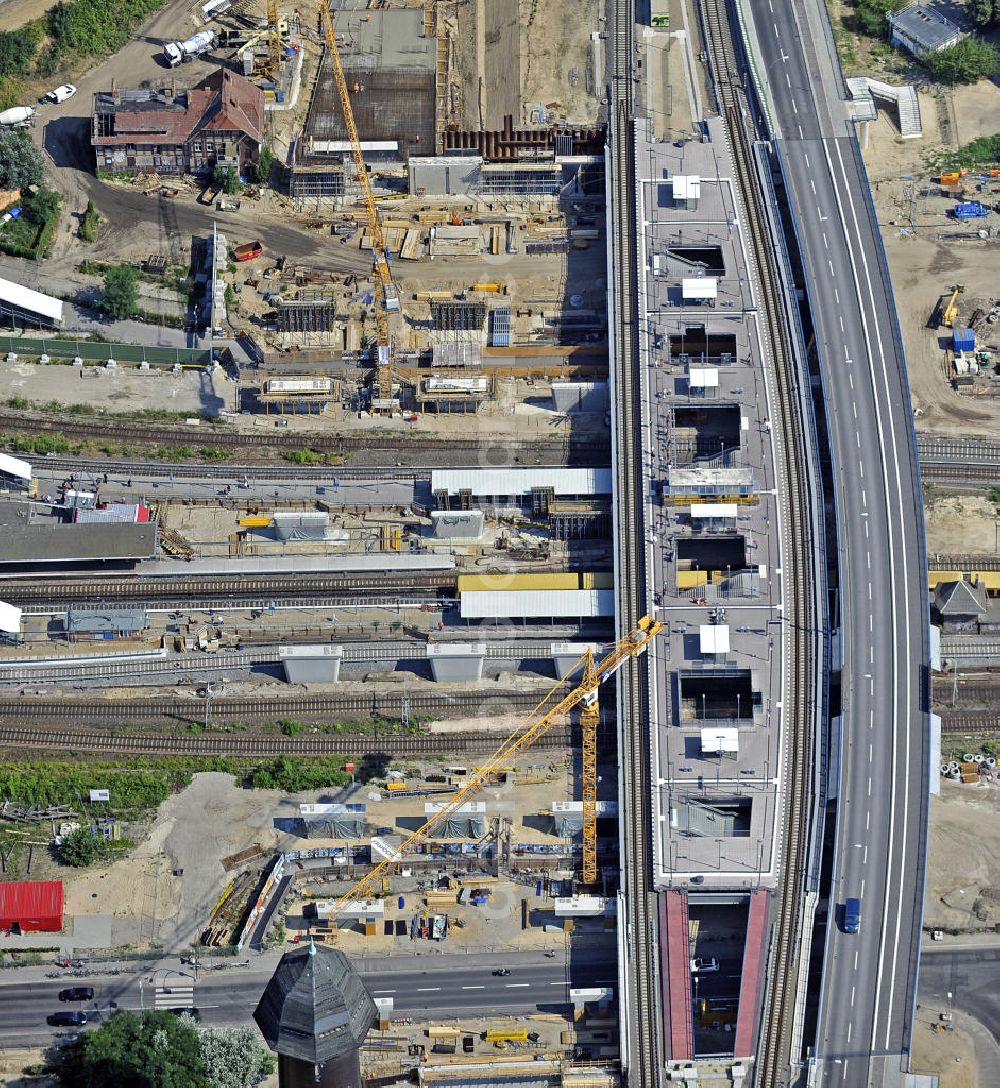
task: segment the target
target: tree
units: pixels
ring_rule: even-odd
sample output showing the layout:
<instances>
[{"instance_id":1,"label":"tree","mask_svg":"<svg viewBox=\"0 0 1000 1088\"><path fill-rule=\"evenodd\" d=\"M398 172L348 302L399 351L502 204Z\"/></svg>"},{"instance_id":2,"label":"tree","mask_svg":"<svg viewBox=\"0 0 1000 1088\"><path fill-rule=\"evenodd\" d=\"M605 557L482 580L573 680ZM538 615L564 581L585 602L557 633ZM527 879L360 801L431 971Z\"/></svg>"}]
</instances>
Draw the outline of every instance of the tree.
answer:
<instances>
[{"instance_id":1,"label":"tree","mask_svg":"<svg viewBox=\"0 0 1000 1088\"><path fill-rule=\"evenodd\" d=\"M130 265L119 265L108 268L104 274L104 286L100 303L101 310L109 316L118 319L124 319L135 313L138 308L138 271Z\"/></svg>"},{"instance_id":2,"label":"tree","mask_svg":"<svg viewBox=\"0 0 1000 1088\"><path fill-rule=\"evenodd\" d=\"M24 189L31 185L41 184L45 178L45 162L41 152L23 131L9 130L0 133L0 189Z\"/></svg>"},{"instance_id":3,"label":"tree","mask_svg":"<svg viewBox=\"0 0 1000 1088\"><path fill-rule=\"evenodd\" d=\"M889 27L886 16L891 11L895 10L899 5L896 0L857 0L854 11L854 23L857 30L861 33L870 37L884 38L888 36Z\"/></svg>"},{"instance_id":4,"label":"tree","mask_svg":"<svg viewBox=\"0 0 1000 1088\"><path fill-rule=\"evenodd\" d=\"M78 232L81 240L88 242L96 242L100 223L100 217L93 200L88 200L85 212L81 218Z\"/></svg>"},{"instance_id":5,"label":"tree","mask_svg":"<svg viewBox=\"0 0 1000 1088\"><path fill-rule=\"evenodd\" d=\"M65 1053L60 1074L72 1088L211 1088L199 1050L199 1034L187 1020L165 1011L145 1011L140 1015L124 1010L117 1010L96 1029L83 1032Z\"/></svg>"},{"instance_id":6,"label":"tree","mask_svg":"<svg viewBox=\"0 0 1000 1088\"><path fill-rule=\"evenodd\" d=\"M241 192L243 187L237 170L232 166L225 166L217 162L213 174L213 179L217 185L221 186L226 195L235 195Z\"/></svg>"},{"instance_id":7,"label":"tree","mask_svg":"<svg viewBox=\"0 0 1000 1088\"><path fill-rule=\"evenodd\" d=\"M266 144L262 146L256 163L253 164L250 171L251 178L254 183L267 186L274 161L274 155L270 145Z\"/></svg>"},{"instance_id":8,"label":"tree","mask_svg":"<svg viewBox=\"0 0 1000 1088\"><path fill-rule=\"evenodd\" d=\"M59 857L64 863L74 867L84 868L92 864L105 853L106 846L103 839L99 839L92 835L90 827L86 826L76 829L62 839L59 849Z\"/></svg>"},{"instance_id":9,"label":"tree","mask_svg":"<svg viewBox=\"0 0 1000 1088\"><path fill-rule=\"evenodd\" d=\"M1000 64L1000 55L995 45L971 34L954 45L934 52L924 54L918 59L935 78L946 84L971 84L992 75Z\"/></svg>"},{"instance_id":10,"label":"tree","mask_svg":"<svg viewBox=\"0 0 1000 1088\"><path fill-rule=\"evenodd\" d=\"M988 27L1000 21L1000 0L968 0L966 7L966 14L974 24L980 27Z\"/></svg>"},{"instance_id":11,"label":"tree","mask_svg":"<svg viewBox=\"0 0 1000 1088\"><path fill-rule=\"evenodd\" d=\"M258 1033L248 1027L203 1029L200 1034L200 1054L209 1083L214 1088L248 1088L262 1077L273 1071L274 1061L271 1055L260 1043Z\"/></svg>"}]
</instances>

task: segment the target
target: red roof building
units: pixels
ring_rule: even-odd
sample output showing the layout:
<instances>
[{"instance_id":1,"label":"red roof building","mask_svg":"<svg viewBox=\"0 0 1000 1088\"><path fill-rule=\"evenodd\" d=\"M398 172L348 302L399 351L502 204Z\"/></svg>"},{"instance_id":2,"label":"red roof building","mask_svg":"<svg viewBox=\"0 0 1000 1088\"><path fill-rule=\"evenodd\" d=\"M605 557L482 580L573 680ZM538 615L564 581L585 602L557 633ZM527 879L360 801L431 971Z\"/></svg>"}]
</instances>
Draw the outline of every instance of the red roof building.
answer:
<instances>
[{"instance_id":1,"label":"red roof building","mask_svg":"<svg viewBox=\"0 0 1000 1088\"><path fill-rule=\"evenodd\" d=\"M155 172L159 174L211 173L217 164L232 165L241 173L257 159L264 137L265 117L263 92L245 77L222 68L191 89L129 90L118 89L95 93L92 123L92 144L95 149L98 170L113 173Z\"/></svg>"},{"instance_id":2,"label":"red roof building","mask_svg":"<svg viewBox=\"0 0 1000 1088\"><path fill-rule=\"evenodd\" d=\"M18 932L42 931L47 932L59 932L63 926L63 883L59 881L21 881L0 884L0 930Z\"/></svg>"}]
</instances>

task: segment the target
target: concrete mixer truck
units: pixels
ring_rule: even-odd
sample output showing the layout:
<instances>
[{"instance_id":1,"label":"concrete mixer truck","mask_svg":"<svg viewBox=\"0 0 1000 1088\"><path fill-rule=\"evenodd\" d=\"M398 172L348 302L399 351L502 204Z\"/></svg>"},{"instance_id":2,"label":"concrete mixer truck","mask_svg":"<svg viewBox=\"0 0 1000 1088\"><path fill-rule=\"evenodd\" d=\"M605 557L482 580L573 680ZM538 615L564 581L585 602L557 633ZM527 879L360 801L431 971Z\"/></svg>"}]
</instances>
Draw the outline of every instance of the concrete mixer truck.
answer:
<instances>
[{"instance_id":1,"label":"concrete mixer truck","mask_svg":"<svg viewBox=\"0 0 1000 1088\"><path fill-rule=\"evenodd\" d=\"M3 110L0 114L0 128L23 128L31 125L36 111L34 107L26 106L18 106Z\"/></svg>"},{"instance_id":2,"label":"concrete mixer truck","mask_svg":"<svg viewBox=\"0 0 1000 1088\"><path fill-rule=\"evenodd\" d=\"M211 50L216 45L216 33L212 30L203 30L184 41L167 43L164 47L164 57L170 67L176 67L182 63Z\"/></svg>"}]
</instances>

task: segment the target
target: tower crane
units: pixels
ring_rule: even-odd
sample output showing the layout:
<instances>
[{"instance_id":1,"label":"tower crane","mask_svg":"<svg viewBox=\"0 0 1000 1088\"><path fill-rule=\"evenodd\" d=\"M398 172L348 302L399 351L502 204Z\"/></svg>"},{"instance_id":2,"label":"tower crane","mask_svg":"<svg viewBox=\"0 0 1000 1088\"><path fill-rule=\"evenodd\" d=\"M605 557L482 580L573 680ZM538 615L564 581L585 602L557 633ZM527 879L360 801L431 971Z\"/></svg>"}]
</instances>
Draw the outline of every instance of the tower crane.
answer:
<instances>
[{"instance_id":1,"label":"tower crane","mask_svg":"<svg viewBox=\"0 0 1000 1088\"><path fill-rule=\"evenodd\" d=\"M392 371L391 367L392 337L391 315L399 313L400 308L398 291L394 283L388 259L384 230L369 179L360 138L357 130L343 65L337 44L333 20L327 0L319 0L326 46L331 58L334 77L341 103L358 179L362 192L373 253L373 275L375 290L375 311L377 334L377 373L376 382L379 398L386 400L392 399Z\"/></svg>"},{"instance_id":2,"label":"tower crane","mask_svg":"<svg viewBox=\"0 0 1000 1088\"><path fill-rule=\"evenodd\" d=\"M614 645L604 657L596 661L592 651L585 655L583 672L578 683L556 702L552 702L566 681L559 682L533 710L526 721L519 725L445 804L402 842L390 856L382 861L338 899L333 910L337 915L352 902L364 897L378 886L391 869L412 848L430 839L432 832L479 790L489 776L544 735L559 718L581 705L584 711L597 706L600 686L618 671L624 662L644 652L663 627L661 622L648 616L641 619L630 633ZM591 767L591 811L595 813L596 789L596 751ZM596 876L596 833L592 839L592 883ZM584 779L588 776L586 757L584 763ZM586 798L588 786L585 780L584 793Z\"/></svg>"}]
</instances>

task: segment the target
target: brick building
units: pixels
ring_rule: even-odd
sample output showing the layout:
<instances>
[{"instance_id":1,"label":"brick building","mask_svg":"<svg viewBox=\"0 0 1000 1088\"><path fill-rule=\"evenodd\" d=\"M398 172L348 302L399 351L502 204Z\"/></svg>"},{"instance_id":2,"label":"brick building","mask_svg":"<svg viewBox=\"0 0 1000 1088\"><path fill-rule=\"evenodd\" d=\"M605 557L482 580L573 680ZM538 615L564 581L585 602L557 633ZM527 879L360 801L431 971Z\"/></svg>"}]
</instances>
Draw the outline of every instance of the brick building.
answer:
<instances>
[{"instance_id":1,"label":"brick building","mask_svg":"<svg viewBox=\"0 0 1000 1088\"><path fill-rule=\"evenodd\" d=\"M98 170L116 174L150 172L161 174L211 173L216 164L235 166L242 174L258 157L264 137L264 93L246 78L222 68L194 88L179 91L173 88L122 90L95 93L91 135Z\"/></svg>"}]
</instances>

